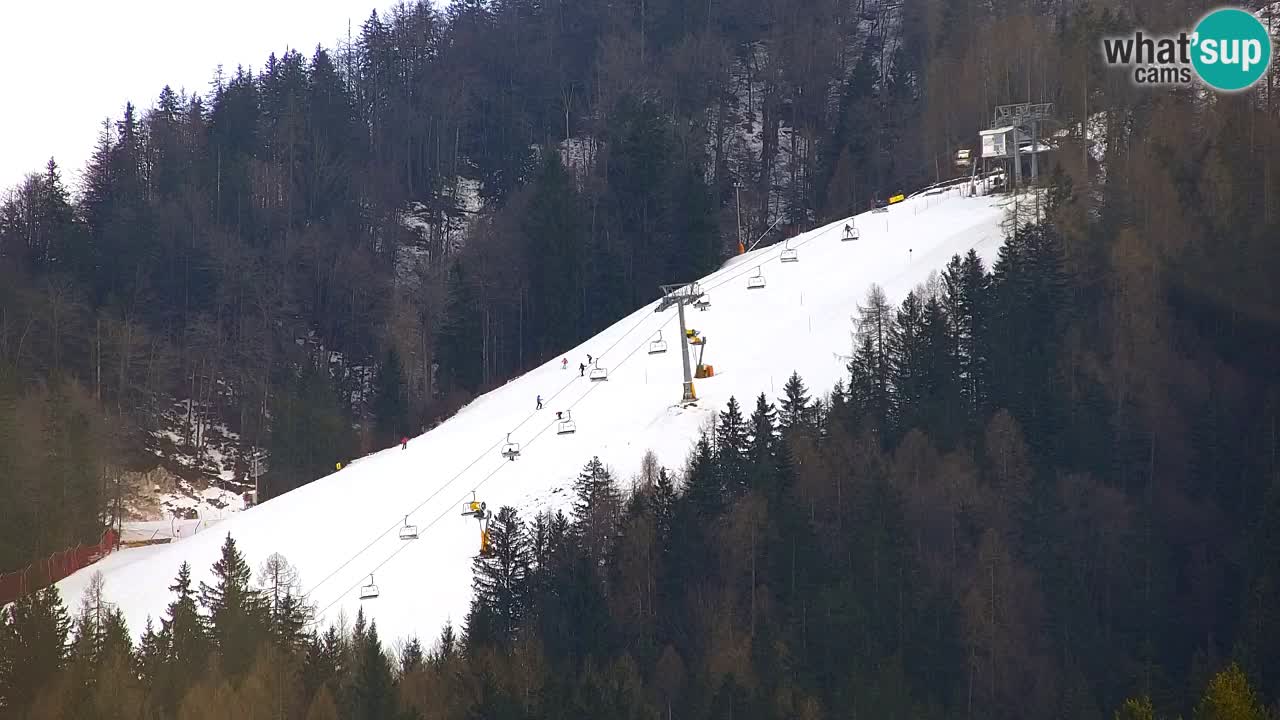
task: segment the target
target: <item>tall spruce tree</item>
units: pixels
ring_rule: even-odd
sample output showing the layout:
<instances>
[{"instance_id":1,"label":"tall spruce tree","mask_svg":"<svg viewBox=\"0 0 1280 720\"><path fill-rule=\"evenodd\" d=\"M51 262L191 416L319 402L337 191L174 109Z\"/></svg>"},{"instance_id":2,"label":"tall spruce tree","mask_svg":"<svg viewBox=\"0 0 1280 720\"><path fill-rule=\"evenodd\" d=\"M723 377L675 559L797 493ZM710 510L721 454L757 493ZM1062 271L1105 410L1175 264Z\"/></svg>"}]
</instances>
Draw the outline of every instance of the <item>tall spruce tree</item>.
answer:
<instances>
[{"instance_id":1,"label":"tall spruce tree","mask_svg":"<svg viewBox=\"0 0 1280 720\"><path fill-rule=\"evenodd\" d=\"M895 409L893 415L898 425L898 431L901 436L912 429L920 428L923 420L922 405L927 395L925 368L924 308L921 300L914 291L909 292L898 312L889 334L889 357L894 379L894 395Z\"/></svg>"},{"instance_id":2,"label":"tall spruce tree","mask_svg":"<svg viewBox=\"0 0 1280 720\"><path fill-rule=\"evenodd\" d=\"M380 641L375 620L361 637L355 649L359 657L352 684L350 713L346 716L357 720L380 720L394 716L396 702L391 664Z\"/></svg>"},{"instance_id":3,"label":"tall spruce tree","mask_svg":"<svg viewBox=\"0 0 1280 720\"><path fill-rule=\"evenodd\" d=\"M493 518L489 526L490 553L486 556L478 556L473 561L473 588L475 602L485 606L487 620L491 625L491 641L505 647L512 642L528 611L530 600L530 567L532 559L529 536L514 507L503 506Z\"/></svg>"},{"instance_id":4,"label":"tall spruce tree","mask_svg":"<svg viewBox=\"0 0 1280 720\"><path fill-rule=\"evenodd\" d=\"M214 585L200 582L200 604L206 613L204 619L206 630L221 661L222 667L229 677L238 678L249 669L259 640L267 629L265 605L261 592L251 586L252 571L229 533L223 545L220 559L213 565Z\"/></svg>"},{"instance_id":5,"label":"tall spruce tree","mask_svg":"<svg viewBox=\"0 0 1280 720\"><path fill-rule=\"evenodd\" d=\"M621 495L612 474L597 457L593 457L583 468L574 483L575 498L573 508L573 533L583 553L598 566L612 550L621 517L622 505Z\"/></svg>"},{"instance_id":6,"label":"tall spruce tree","mask_svg":"<svg viewBox=\"0 0 1280 720\"><path fill-rule=\"evenodd\" d=\"M5 698L5 707L21 711L29 705L38 691L46 686L64 666L68 657L71 621L55 585L24 596L0 610L0 649L0 697Z\"/></svg>"},{"instance_id":7,"label":"tall spruce tree","mask_svg":"<svg viewBox=\"0 0 1280 720\"><path fill-rule=\"evenodd\" d=\"M185 560L180 567L174 583L168 589L177 596L169 603L156 641L164 661L158 672L162 680L157 683L157 706L175 713L184 694L196 684L208 666L211 644L207 630L199 613L196 593L192 586L190 566Z\"/></svg>"},{"instance_id":8,"label":"tall spruce tree","mask_svg":"<svg viewBox=\"0 0 1280 720\"><path fill-rule=\"evenodd\" d=\"M736 398L731 396L724 411L722 411L715 429L716 445L716 464L721 476L720 482L731 498L743 496L748 488L748 471L747 460L749 449L749 429Z\"/></svg>"},{"instance_id":9,"label":"tall spruce tree","mask_svg":"<svg viewBox=\"0 0 1280 720\"><path fill-rule=\"evenodd\" d=\"M794 432L806 431L815 429L813 411L807 389L798 372L793 371L783 388L784 395L780 400L778 408L778 420L779 428L784 434Z\"/></svg>"}]
</instances>

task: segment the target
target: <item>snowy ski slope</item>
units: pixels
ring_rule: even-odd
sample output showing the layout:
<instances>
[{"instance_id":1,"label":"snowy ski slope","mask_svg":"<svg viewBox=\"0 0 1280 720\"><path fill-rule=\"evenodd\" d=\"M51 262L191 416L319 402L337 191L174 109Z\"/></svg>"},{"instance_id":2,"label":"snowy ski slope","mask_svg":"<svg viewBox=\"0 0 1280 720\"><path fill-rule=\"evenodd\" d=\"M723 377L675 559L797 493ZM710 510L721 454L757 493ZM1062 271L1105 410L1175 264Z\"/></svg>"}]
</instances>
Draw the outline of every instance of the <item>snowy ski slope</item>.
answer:
<instances>
[{"instance_id":1,"label":"snowy ski slope","mask_svg":"<svg viewBox=\"0 0 1280 720\"><path fill-rule=\"evenodd\" d=\"M776 399L791 370L798 370L814 393L826 392L845 373L843 357L851 352L852 317L871 283L879 283L894 303L950 259L973 248L990 264L1002 242L1003 199L994 196L964 197L960 188L910 199L881 212L856 216L860 240L841 242L845 219L791 239L799 262L780 263L781 243L740 256L700 281L712 304L707 311L687 310L687 322L708 340L704 361L715 366L716 377L695 381L699 407L678 410L682 377L676 310L654 313L656 303L641 308L583 344L472 402L452 419L408 443L356 460L339 472L226 519L215 528L171 544L118 552L58 584L65 600L74 609L93 572L104 572L108 599L121 607L134 634L140 634L148 614L158 623L172 595L167 590L183 560L191 562L195 581L207 580L226 534L231 533L255 570L269 553L280 552L301 571L302 585L326 622L336 621L341 611L352 619L360 605L388 640L414 635L430 641L448 619L461 625L471 597L471 560L478 550L478 523L459 514L474 488L493 511L505 504L516 505L527 520L541 507L569 507L572 480L591 455L599 455L626 486L650 448L668 468L681 468L701 426L734 394L748 409L761 391ZM576 372L589 352L608 370L608 381L593 383ZM556 435L556 410L572 410L577 434ZM499 455L508 431L523 449L512 463ZM381 597L361 602L357 593L372 572ZM403 542L398 535L406 515L419 528L420 538ZM647 349L659 330L670 348L665 354L649 355ZM767 282L763 289L747 289L747 280L759 267ZM541 393L546 407L535 413L535 397ZM569 369L561 370L560 357L568 357Z\"/></svg>"}]
</instances>

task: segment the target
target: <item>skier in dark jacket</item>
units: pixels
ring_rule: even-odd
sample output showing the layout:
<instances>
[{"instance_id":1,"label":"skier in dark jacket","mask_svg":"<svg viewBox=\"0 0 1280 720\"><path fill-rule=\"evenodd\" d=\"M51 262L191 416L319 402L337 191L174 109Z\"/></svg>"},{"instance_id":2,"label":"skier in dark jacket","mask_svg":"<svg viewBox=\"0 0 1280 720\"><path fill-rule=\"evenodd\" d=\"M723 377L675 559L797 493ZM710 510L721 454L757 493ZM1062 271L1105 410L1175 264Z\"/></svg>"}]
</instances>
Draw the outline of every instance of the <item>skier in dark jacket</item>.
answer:
<instances>
[{"instance_id":1,"label":"skier in dark jacket","mask_svg":"<svg viewBox=\"0 0 1280 720\"><path fill-rule=\"evenodd\" d=\"M539 393L536 399L536 409L540 411L543 407L542 399Z\"/></svg>"},{"instance_id":2,"label":"skier in dark jacket","mask_svg":"<svg viewBox=\"0 0 1280 720\"><path fill-rule=\"evenodd\" d=\"M580 376L584 376L585 374L585 364L580 363L579 367L580 371Z\"/></svg>"}]
</instances>

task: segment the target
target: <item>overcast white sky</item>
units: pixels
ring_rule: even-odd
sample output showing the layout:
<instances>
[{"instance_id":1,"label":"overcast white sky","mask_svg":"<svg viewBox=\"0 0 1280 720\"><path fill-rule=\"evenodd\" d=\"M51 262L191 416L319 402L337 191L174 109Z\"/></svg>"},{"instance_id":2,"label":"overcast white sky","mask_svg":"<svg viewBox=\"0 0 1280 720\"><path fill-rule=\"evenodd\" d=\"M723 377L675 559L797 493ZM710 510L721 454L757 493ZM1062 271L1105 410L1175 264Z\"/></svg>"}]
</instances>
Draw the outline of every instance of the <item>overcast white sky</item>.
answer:
<instances>
[{"instance_id":1,"label":"overcast white sky","mask_svg":"<svg viewBox=\"0 0 1280 720\"><path fill-rule=\"evenodd\" d=\"M126 0L120 3L103 0L0 0L0 195L19 182L26 173L43 167L51 155L60 163L67 187L78 188L84 164L92 152L103 118L118 119L127 100L143 109L151 107L164 84L205 94L219 62L231 74L238 63L260 70L269 53L295 47L309 57L318 42L332 49L339 37L345 38L349 19L353 35L375 7L381 13L392 4L391 0Z\"/></svg>"}]
</instances>

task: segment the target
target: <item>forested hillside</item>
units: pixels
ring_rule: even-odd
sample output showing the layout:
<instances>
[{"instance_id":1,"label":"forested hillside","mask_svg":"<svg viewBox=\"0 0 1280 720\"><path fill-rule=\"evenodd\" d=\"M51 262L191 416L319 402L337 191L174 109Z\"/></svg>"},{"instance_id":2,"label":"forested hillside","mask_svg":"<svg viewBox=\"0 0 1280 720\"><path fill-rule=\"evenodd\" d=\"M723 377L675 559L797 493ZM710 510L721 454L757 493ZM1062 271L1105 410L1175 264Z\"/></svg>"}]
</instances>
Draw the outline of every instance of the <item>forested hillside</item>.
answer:
<instances>
[{"instance_id":1,"label":"forested hillside","mask_svg":"<svg viewBox=\"0 0 1280 720\"><path fill-rule=\"evenodd\" d=\"M1064 236L1047 220L1017 229L990 270L971 252L893 308L877 286L854 311L856 345L844 379L828 392L814 391L795 373L776 396L729 402L677 472L648 457L631 479L589 458L577 478L572 512L521 517L511 506L497 512L489 528L491 552L474 560L474 600L461 628L445 627L437 639L386 638L362 615L325 629L309 627L310 609L288 560L272 554L256 574L229 535L210 585L193 586L189 567L178 569L171 604L137 644L100 583L91 587L73 621L53 589L16 604L0 631L0 694L19 717L508 718L1072 718L1262 720L1277 714L1276 527L1280 515L1275 404L1244 397L1232 439L1209 431L1185 437L1188 466L1160 447L1161 424L1187 410L1172 408L1160 421L1115 409L1105 379L1070 364L1070 337L1097 320L1081 277L1067 269ZM1060 184L1051 194L1050 217L1062 217L1080 199ZM1233 477L1215 485L1206 460Z\"/></svg>"},{"instance_id":2,"label":"forested hillside","mask_svg":"<svg viewBox=\"0 0 1280 720\"><path fill-rule=\"evenodd\" d=\"M0 208L0 360L6 421L0 463L8 496L32 498L3 519L0 567L9 567L93 533L121 468L147 469L160 454L174 470L247 477L249 450L264 447L271 456L263 497L288 491L345 458L431 424L483 390L601 328L657 292L657 284L699 277L737 246L738 203L748 242L773 227L770 241L937 174L919 154L969 139L981 112L947 133L924 133L924 9L885 4L548 4L516 2L458 2L442 12L423 1L372 14L349 40L302 54L294 50L214 75L208 92L181 96L169 88L105 123L81 187L69 188L54 161L11 191ZM74 486L49 513L51 485ZM25 431L40 443L76 446L75 455L34 446ZM33 421L75 412L79 424Z\"/></svg>"},{"instance_id":3,"label":"forested hillside","mask_svg":"<svg viewBox=\"0 0 1280 720\"><path fill-rule=\"evenodd\" d=\"M1077 3L787 2L546 4L465 1L440 14L423 2L371 16L350 43L218 75L209 94L184 98L166 90L145 113L131 108L108 125L78 192L66 188L55 165L30 177L0 206L0 499L0 567L92 535L105 514L114 470L138 465L168 429L194 454L208 425L272 452L267 495L298 487L352 454L416 429L654 296L658 283L697 277L737 246L737 198L749 243L780 219L773 239L939 177L1000 101L1051 100L1065 134L1054 157L1051 214L1015 232L992 273L960 259L945 290L892 308L873 297L860 309L849 382L811 409L797 385L770 432L766 397L753 421L727 413L689 463L625 493L588 465L574 519L504 517L498 559L477 562L477 606L458 637L387 660L372 629L304 635L289 603L261 601L229 548L223 587L199 593L177 581L174 608L140 649L127 646L101 602L85 611L69 656L62 645L68 626L47 594L14 607L3 626L0 690L39 716L91 717L128 701L160 717L219 716L236 701L246 717L388 717L394 705L413 717L1104 717L1129 703L1121 717L1260 718L1280 689L1280 293L1273 278L1280 261L1280 120L1271 77L1244 94L1142 88L1101 67L1098 38L1111 31L1184 28L1205 6L1141 0L1117 11Z\"/></svg>"}]
</instances>

